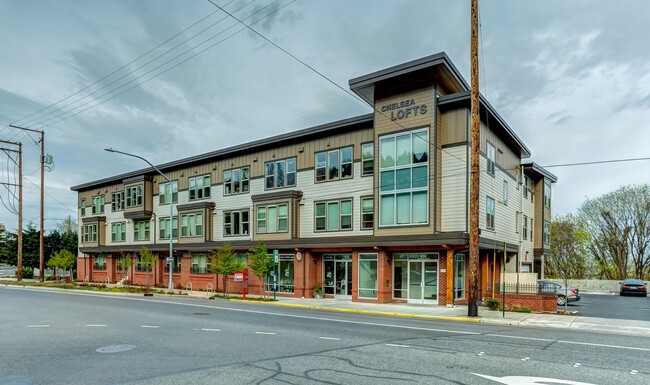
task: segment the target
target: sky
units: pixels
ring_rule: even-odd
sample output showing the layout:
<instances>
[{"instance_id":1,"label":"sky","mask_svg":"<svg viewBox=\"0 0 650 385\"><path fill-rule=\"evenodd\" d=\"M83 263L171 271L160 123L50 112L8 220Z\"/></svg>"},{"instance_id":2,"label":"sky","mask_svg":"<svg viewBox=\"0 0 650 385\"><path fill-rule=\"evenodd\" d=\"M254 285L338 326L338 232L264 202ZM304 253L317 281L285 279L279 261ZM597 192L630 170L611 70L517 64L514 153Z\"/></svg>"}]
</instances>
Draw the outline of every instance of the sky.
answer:
<instances>
[{"instance_id":1,"label":"sky","mask_svg":"<svg viewBox=\"0 0 650 385\"><path fill-rule=\"evenodd\" d=\"M76 195L71 186L147 167L136 159L103 151L107 147L140 155L158 164L371 112L372 108L356 99L229 17L207 0L138 0L87 1L79 0L0 0L0 140L24 143L24 223L39 223L39 137L7 126L11 123L45 131L46 152L55 161L45 176L45 225L49 230L69 215L76 216ZM559 177L553 188L553 212L560 215L575 212L587 198L592 199L626 185L647 183L650 179L649 160L563 167L549 166L596 161L650 157L650 42L647 31L650 8L649 1L524 1L480 0L480 90L532 152L530 159ZM424 0L328 0L212 0L251 27L346 90L349 79L444 51L470 84L470 0ZM17 216L10 211L15 205L14 153L0 154L0 222L10 230L17 228Z\"/></svg>"}]
</instances>

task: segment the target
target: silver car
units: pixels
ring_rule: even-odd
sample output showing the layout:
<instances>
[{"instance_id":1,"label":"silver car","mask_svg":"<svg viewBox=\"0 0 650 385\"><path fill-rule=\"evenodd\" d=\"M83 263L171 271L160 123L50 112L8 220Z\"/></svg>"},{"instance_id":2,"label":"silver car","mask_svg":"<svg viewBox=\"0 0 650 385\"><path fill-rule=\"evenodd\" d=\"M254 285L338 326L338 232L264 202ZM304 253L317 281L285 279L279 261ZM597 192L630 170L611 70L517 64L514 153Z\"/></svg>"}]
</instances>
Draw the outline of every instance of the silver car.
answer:
<instances>
[{"instance_id":1,"label":"silver car","mask_svg":"<svg viewBox=\"0 0 650 385\"><path fill-rule=\"evenodd\" d=\"M562 283L553 281L543 280L538 280L538 294L554 295L553 294L557 296L557 305L562 306L566 304L566 303L575 302L580 300L579 289L571 287L567 287Z\"/></svg>"}]
</instances>

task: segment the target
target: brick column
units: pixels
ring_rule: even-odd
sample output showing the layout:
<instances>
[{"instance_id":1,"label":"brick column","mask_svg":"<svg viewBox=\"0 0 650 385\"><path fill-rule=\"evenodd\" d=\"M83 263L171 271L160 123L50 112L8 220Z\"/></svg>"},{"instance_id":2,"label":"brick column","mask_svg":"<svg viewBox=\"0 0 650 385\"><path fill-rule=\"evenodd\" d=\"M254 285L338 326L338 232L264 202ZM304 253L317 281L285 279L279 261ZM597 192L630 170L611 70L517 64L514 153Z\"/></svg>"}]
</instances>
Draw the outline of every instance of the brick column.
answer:
<instances>
[{"instance_id":1,"label":"brick column","mask_svg":"<svg viewBox=\"0 0 650 385\"><path fill-rule=\"evenodd\" d=\"M377 264L378 268L377 277L377 303L389 303L393 302L392 297L393 284L392 279L392 271L393 267L391 254L382 249L378 251L378 259Z\"/></svg>"}]
</instances>

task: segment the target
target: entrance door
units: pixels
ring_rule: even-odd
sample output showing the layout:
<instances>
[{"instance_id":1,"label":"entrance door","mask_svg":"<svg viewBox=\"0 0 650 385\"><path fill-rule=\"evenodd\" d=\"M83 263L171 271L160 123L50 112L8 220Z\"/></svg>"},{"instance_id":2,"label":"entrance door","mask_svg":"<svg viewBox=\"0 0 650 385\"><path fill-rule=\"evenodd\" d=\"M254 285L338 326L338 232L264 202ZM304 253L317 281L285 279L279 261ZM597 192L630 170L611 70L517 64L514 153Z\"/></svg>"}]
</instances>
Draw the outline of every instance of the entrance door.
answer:
<instances>
[{"instance_id":1,"label":"entrance door","mask_svg":"<svg viewBox=\"0 0 650 385\"><path fill-rule=\"evenodd\" d=\"M409 286L408 303L431 304L438 304L438 265L437 261L410 261L408 277L409 281Z\"/></svg>"},{"instance_id":2,"label":"entrance door","mask_svg":"<svg viewBox=\"0 0 650 385\"><path fill-rule=\"evenodd\" d=\"M352 261L344 261L336 260L335 263L335 296L342 298L351 298L352 288Z\"/></svg>"}]
</instances>

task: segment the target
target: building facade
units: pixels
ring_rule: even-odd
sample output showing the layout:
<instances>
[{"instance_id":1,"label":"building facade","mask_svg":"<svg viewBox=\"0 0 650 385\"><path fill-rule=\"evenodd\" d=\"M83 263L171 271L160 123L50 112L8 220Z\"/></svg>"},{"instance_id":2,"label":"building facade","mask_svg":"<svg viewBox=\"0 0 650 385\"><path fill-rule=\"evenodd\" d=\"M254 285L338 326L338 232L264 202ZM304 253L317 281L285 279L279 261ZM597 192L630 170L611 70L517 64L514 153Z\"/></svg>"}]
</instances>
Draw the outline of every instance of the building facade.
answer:
<instances>
[{"instance_id":1,"label":"building facade","mask_svg":"<svg viewBox=\"0 0 650 385\"><path fill-rule=\"evenodd\" d=\"M137 283L151 282L165 286L169 278L166 261L170 236L174 245L172 280L176 287L215 290L223 287L222 278L209 273L209 252L229 243L244 259L248 250L262 240L269 251L277 249L278 261L273 275L279 295L311 297L315 286L321 286L325 295L366 302L406 302L443 305L466 302L468 285L470 113L470 96L467 84L444 52L350 80L350 89L371 106L375 112L158 165L171 183L149 168L71 187L78 193L80 233L77 269L79 279L109 283L127 279ZM551 187L557 178L535 163L524 163L531 152L487 101L481 97L480 264L480 297L489 297L492 285L500 280L503 272L541 274L549 246ZM137 254L143 245L160 257L148 275ZM249 277L249 293L271 290ZM130 256L135 265L123 277L120 260ZM169 202L173 202L174 218L170 218ZM241 284L230 285L237 292Z\"/></svg>"}]
</instances>

